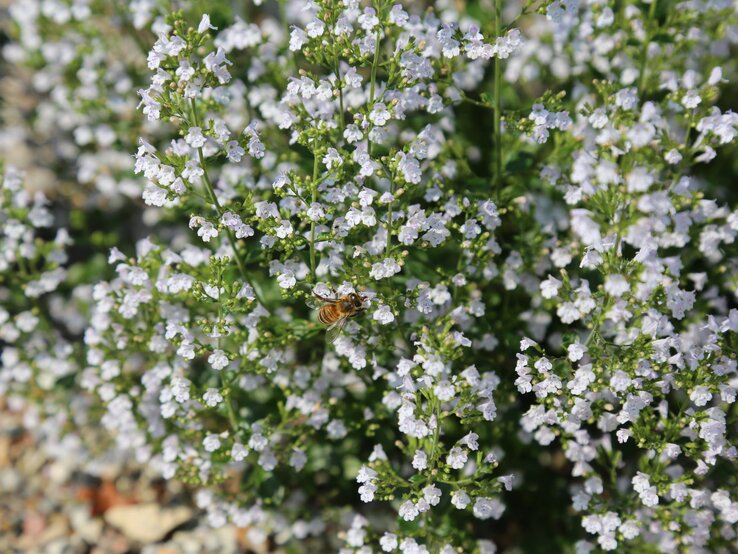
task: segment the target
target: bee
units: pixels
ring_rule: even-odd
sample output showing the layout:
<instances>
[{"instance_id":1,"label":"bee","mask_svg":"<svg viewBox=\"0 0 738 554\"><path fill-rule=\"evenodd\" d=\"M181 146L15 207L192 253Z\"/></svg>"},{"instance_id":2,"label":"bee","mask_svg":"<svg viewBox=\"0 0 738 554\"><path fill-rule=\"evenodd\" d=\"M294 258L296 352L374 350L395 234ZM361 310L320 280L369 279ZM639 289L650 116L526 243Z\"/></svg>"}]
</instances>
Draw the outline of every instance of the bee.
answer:
<instances>
[{"instance_id":1,"label":"bee","mask_svg":"<svg viewBox=\"0 0 738 554\"><path fill-rule=\"evenodd\" d=\"M318 320L323 324L327 326L326 341L330 343L334 342L340 334L348 319L363 313L366 309L367 296L353 292L336 298L328 298L313 292L313 297L309 297L307 302L309 306L318 309Z\"/></svg>"}]
</instances>

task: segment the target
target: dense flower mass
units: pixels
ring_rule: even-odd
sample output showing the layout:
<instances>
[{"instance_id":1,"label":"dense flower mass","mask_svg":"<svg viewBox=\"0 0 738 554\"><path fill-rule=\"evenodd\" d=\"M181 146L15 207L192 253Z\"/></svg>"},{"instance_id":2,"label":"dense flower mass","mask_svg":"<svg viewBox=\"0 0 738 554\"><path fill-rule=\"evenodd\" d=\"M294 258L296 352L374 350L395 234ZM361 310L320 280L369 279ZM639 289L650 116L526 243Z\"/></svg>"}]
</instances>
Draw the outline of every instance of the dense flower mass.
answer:
<instances>
[{"instance_id":1,"label":"dense flower mass","mask_svg":"<svg viewBox=\"0 0 738 554\"><path fill-rule=\"evenodd\" d=\"M731 1L558 1L453 4L347 0L285 1L236 7L229 2L184 2L172 13L155 2L33 0L12 6L14 41L3 48L8 65L33 69L34 116L22 132L30 141L39 134L59 143L57 194L46 199L23 188L20 172L7 167L0 196L0 338L3 342L0 393L32 403L40 391L65 390L43 413L46 418L78 407L74 425L100 420L118 445L168 478L188 483L213 527L231 523L299 551L431 553L518 551L718 552L738 549L737 447L738 217L735 176L738 9ZM52 208L70 223L69 233L53 217ZM125 233L111 228L135 218Z\"/></svg>"}]
</instances>

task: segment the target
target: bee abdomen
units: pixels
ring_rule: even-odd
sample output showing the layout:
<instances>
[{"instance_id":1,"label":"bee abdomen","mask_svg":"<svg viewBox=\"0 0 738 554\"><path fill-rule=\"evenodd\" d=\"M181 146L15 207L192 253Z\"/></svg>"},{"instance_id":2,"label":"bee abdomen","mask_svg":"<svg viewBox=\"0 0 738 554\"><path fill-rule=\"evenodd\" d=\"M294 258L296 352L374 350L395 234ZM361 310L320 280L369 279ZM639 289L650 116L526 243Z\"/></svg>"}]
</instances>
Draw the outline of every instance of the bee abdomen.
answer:
<instances>
[{"instance_id":1,"label":"bee abdomen","mask_svg":"<svg viewBox=\"0 0 738 554\"><path fill-rule=\"evenodd\" d=\"M335 306L329 305L321 308L318 314L318 319L322 324L329 325L336 321Z\"/></svg>"}]
</instances>

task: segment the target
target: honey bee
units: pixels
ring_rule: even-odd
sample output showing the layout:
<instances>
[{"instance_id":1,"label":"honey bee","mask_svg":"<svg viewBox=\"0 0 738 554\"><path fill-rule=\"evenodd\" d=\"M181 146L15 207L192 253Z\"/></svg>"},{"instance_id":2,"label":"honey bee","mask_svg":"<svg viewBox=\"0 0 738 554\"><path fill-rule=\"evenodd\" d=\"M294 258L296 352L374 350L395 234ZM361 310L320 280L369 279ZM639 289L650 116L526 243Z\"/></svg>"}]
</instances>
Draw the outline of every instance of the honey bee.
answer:
<instances>
[{"instance_id":1,"label":"honey bee","mask_svg":"<svg viewBox=\"0 0 738 554\"><path fill-rule=\"evenodd\" d=\"M318 309L318 320L323 324L327 326L326 341L330 343L334 342L340 334L345 325L347 320L362 313L366 310L366 304L367 296L353 292L336 298L328 298L313 292L313 297L309 297L307 302L309 306Z\"/></svg>"}]
</instances>

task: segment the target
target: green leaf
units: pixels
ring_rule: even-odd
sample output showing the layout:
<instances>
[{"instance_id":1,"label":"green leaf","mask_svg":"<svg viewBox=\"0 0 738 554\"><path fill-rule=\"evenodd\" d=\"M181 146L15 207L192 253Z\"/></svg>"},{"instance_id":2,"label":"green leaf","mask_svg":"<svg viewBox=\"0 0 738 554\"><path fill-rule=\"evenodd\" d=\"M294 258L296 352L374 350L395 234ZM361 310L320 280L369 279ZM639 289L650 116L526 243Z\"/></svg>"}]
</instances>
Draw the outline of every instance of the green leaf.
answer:
<instances>
[{"instance_id":1,"label":"green leaf","mask_svg":"<svg viewBox=\"0 0 738 554\"><path fill-rule=\"evenodd\" d=\"M526 171L533 167L535 160L535 156L528 152L522 151L516 153L513 158L508 161L505 166L505 172L509 174L521 173Z\"/></svg>"},{"instance_id":2,"label":"green leaf","mask_svg":"<svg viewBox=\"0 0 738 554\"><path fill-rule=\"evenodd\" d=\"M491 93L487 92L485 92L480 95L480 101L485 104L493 108L495 104L494 97Z\"/></svg>"}]
</instances>

